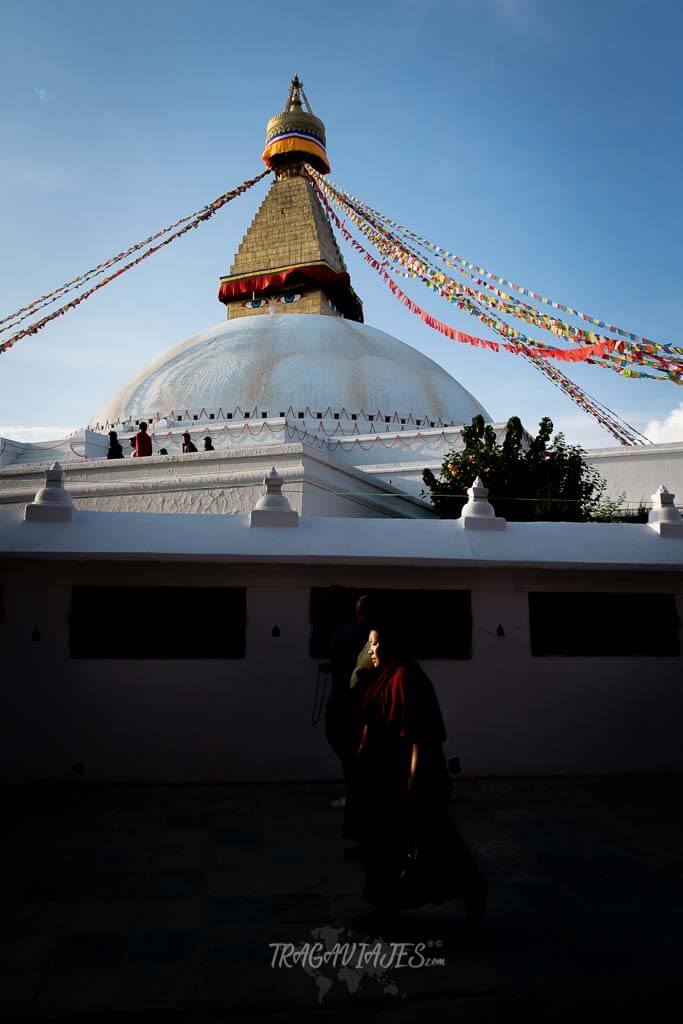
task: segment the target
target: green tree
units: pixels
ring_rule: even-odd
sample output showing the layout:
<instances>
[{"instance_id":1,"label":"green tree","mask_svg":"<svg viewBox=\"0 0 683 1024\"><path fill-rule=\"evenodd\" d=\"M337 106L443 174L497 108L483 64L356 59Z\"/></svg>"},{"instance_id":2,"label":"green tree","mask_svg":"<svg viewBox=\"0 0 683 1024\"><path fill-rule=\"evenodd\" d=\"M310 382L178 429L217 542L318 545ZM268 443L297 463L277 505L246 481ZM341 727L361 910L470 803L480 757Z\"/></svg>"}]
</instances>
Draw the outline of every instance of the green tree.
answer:
<instances>
[{"instance_id":1,"label":"green tree","mask_svg":"<svg viewBox=\"0 0 683 1024\"><path fill-rule=\"evenodd\" d=\"M424 470L423 479L440 518L457 518L467 499L466 490L479 475L489 490L489 497L497 514L511 521L586 521L594 517L599 507L606 485L598 472L584 461L585 452L580 446L567 444L563 434L559 433L552 437L553 423L548 417L541 419L537 436L526 443L524 430L518 416L509 419L503 444L498 444L494 429L478 414L462 432L464 449L447 453L438 479L429 469Z\"/></svg>"}]
</instances>

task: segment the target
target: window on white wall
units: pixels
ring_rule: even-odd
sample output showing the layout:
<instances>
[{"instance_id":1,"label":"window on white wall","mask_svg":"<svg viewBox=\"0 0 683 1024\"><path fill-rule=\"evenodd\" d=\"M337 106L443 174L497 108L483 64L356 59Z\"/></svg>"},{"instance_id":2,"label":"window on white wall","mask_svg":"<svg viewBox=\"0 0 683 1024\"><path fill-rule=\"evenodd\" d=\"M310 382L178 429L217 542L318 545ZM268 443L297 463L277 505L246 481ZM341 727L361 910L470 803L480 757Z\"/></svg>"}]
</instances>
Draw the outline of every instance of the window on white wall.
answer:
<instances>
[{"instance_id":1,"label":"window on white wall","mask_svg":"<svg viewBox=\"0 0 683 1024\"><path fill-rule=\"evenodd\" d=\"M536 657L553 656L576 657L674 657L680 655L680 625L674 594L595 593L557 593L537 592L528 594L532 656Z\"/></svg>"},{"instance_id":2,"label":"window on white wall","mask_svg":"<svg viewBox=\"0 0 683 1024\"><path fill-rule=\"evenodd\" d=\"M325 659L330 658L332 638L338 628L353 623L356 600L362 595L368 595L371 599L376 621L391 623L405 639L405 650L410 656L423 660L437 659L454 660L471 658L472 636L471 593L467 590L391 589L336 587L310 589L310 620L311 628L309 654L312 658Z\"/></svg>"},{"instance_id":3,"label":"window on white wall","mask_svg":"<svg viewBox=\"0 0 683 1024\"><path fill-rule=\"evenodd\" d=\"M238 659L245 657L246 611L246 592L244 588L209 587L117 586L73 586L69 623L69 653L73 659Z\"/></svg>"}]
</instances>

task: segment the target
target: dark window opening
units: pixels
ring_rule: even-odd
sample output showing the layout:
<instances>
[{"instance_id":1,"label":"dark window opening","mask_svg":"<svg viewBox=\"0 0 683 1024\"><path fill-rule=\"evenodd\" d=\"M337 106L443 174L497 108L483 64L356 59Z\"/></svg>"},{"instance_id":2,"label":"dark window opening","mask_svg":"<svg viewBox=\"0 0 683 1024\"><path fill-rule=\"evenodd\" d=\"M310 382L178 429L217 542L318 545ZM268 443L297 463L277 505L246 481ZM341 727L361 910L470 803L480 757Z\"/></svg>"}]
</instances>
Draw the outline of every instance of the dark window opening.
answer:
<instances>
[{"instance_id":1,"label":"dark window opening","mask_svg":"<svg viewBox=\"0 0 683 1024\"><path fill-rule=\"evenodd\" d=\"M356 600L363 594L371 596L377 619L391 624L405 639L405 653L412 657L425 660L437 659L456 660L469 659L472 655L471 591L458 590L391 589L331 587L311 589L310 604L310 618L311 630L309 654L312 658L325 659L330 658L332 638L338 627L353 623Z\"/></svg>"},{"instance_id":2,"label":"dark window opening","mask_svg":"<svg viewBox=\"0 0 683 1024\"><path fill-rule=\"evenodd\" d=\"M670 594L592 593L528 593L532 656L599 657L677 656L680 652L679 623L674 596Z\"/></svg>"},{"instance_id":3,"label":"dark window opening","mask_svg":"<svg viewBox=\"0 0 683 1024\"><path fill-rule=\"evenodd\" d=\"M72 659L239 659L245 657L246 635L246 590L242 588L211 587L117 586L75 586L72 590L69 638L69 651ZM176 621L179 608L201 609L201 613L191 617L191 623L186 627Z\"/></svg>"}]
</instances>

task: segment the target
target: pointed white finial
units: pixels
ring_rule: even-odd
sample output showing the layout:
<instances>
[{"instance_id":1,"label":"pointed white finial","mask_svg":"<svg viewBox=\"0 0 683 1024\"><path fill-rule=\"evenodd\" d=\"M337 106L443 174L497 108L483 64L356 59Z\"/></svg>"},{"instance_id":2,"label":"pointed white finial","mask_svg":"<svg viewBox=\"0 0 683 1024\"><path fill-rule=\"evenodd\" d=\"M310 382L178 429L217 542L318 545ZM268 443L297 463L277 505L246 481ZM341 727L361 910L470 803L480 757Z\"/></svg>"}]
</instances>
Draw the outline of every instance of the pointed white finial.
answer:
<instances>
[{"instance_id":1,"label":"pointed white finial","mask_svg":"<svg viewBox=\"0 0 683 1024\"><path fill-rule=\"evenodd\" d=\"M43 521L56 522L71 521L73 512L73 505L71 495L63 486L63 471L59 463L55 462L45 473L45 486L36 493L34 501L25 507L25 521Z\"/></svg>"},{"instance_id":2,"label":"pointed white finial","mask_svg":"<svg viewBox=\"0 0 683 1024\"><path fill-rule=\"evenodd\" d=\"M488 496L488 490L479 476L477 476L470 487L467 492L470 498L470 501L480 501L487 504L493 514L492 508L487 500Z\"/></svg>"},{"instance_id":3,"label":"pointed white finial","mask_svg":"<svg viewBox=\"0 0 683 1024\"><path fill-rule=\"evenodd\" d=\"M683 537L683 518L674 503L675 495L670 492L664 485L660 485L656 492L651 496L652 506L648 516L648 525L661 536L672 537Z\"/></svg>"},{"instance_id":4,"label":"pointed white finial","mask_svg":"<svg viewBox=\"0 0 683 1024\"><path fill-rule=\"evenodd\" d=\"M288 500L282 493L283 481L274 466L264 479L265 492L259 500L251 513L251 526L299 526L299 514L292 509Z\"/></svg>"},{"instance_id":5,"label":"pointed white finial","mask_svg":"<svg viewBox=\"0 0 683 1024\"><path fill-rule=\"evenodd\" d=\"M477 476L467 492L469 500L463 507L460 518L460 522L465 529L499 530L504 529L506 521L503 517L496 517L494 509L488 500L488 490L479 476Z\"/></svg>"}]
</instances>

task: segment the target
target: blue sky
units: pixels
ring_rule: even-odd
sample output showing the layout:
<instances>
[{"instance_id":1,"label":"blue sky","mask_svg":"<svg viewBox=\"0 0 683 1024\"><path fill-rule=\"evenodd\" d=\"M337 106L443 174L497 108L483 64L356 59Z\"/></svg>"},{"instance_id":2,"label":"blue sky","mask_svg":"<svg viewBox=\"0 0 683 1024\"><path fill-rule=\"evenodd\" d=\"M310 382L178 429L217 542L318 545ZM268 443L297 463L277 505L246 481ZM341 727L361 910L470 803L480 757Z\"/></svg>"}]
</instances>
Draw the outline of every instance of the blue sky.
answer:
<instances>
[{"instance_id":1,"label":"blue sky","mask_svg":"<svg viewBox=\"0 0 683 1024\"><path fill-rule=\"evenodd\" d=\"M314 110L326 123L333 180L384 212L455 252L545 294L651 338L683 344L679 315L683 257L683 214L681 117L683 8L673 0L414 0L278 3L121 1L112 6L65 0L29 4L3 0L0 102L0 316L20 306L259 172L265 122L282 107L292 73L300 74ZM267 187L266 181L203 225L0 358L0 432L30 439L27 428L45 428L52 436L84 424L107 396L167 347L223 319L217 284ZM569 438L590 447L612 444L610 437L522 359L469 350L438 335L402 308L355 255L344 251L356 289L364 300L366 321L407 341L440 363L478 397L497 420L517 413L530 428L547 414ZM600 368L571 366L570 376L636 426L663 440L683 439L683 395L673 384L628 381ZM486 334L480 324L411 285L414 299L459 328Z\"/></svg>"}]
</instances>

